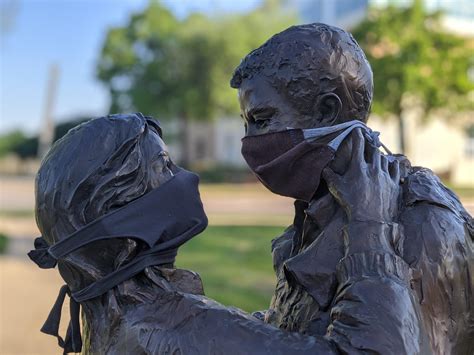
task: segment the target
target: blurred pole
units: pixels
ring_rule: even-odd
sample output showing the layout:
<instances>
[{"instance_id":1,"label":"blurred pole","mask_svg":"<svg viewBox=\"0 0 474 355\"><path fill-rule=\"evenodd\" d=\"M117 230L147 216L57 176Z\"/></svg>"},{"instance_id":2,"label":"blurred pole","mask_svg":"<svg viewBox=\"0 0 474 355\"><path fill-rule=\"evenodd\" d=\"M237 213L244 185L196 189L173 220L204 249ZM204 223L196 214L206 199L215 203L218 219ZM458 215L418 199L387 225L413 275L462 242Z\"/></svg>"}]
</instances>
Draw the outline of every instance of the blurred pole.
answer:
<instances>
[{"instance_id":1,"label":"blurred pole","mask_svg":"<svg viewBox=\"0 0 474 355\"><path fill-rule=\"evenodd\" d=\"M0 36L3 38L7 34L11 32L15 25L16 20L18 16L20 5L20 0L4 0L0 2Z\"/></svg>"},{"instance_id":2,"label":"blurred pole","mask_svg":"<svg viewBox=\"0 0 474 355\"><path fill-rule=\"evenodd\" d=\"M52 115L53 109L56 93L57 83L59 76L59 68L57 64L53 63L49 68L48 81L46 93L46 98L45 105L39 138L38 158L42 160L50 148L54 138L54 124Z\"/></svg>"}]
</instances>

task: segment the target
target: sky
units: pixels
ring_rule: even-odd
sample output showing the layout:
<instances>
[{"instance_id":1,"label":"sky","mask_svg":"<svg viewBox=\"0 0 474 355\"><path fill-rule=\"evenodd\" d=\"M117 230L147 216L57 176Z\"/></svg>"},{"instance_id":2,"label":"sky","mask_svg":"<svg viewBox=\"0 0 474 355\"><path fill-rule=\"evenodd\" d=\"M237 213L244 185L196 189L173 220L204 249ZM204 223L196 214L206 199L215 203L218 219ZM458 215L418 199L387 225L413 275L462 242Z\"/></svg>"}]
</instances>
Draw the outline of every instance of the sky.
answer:
<instances>
[{"instance_id":1,"label":"sky","mask_svg":"<svg viewBox=\"0 0 474 355\"><path fill-rule=\"evenodd\" d=\"M32 135L39 129L45 106L47 80L49 68L55 63L59 66L59 77L53 110L53 116L56 121L67 120L79 115L93 117L106 114L109 106L109 96L105 87L95 79L95 65L108 28L126 23L131 12L141 11L147 4L149 0L0 0L2 15L0 21L3 21L0 48L0 134L19 129ZM246 11L257 5L260 0L162 0L177 16L182 17L191 11ZM7 29L4 24L9 24Z\"/></svg>"}]
</instances>

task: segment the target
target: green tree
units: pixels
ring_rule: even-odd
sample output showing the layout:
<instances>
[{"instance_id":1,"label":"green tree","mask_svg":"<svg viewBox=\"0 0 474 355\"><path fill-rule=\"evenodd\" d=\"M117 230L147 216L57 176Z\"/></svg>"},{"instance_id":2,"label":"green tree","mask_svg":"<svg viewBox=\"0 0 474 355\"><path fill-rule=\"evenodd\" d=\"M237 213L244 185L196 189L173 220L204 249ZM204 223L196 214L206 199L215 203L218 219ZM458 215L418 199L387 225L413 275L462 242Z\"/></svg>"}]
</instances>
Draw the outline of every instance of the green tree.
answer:
<instances>
[{"instance_id":1,"label":"green tree","mask_svg":"<svg viewBox=\"0 0 474 355\"><path fill-rule=\"evenodd\" d=\"M351 32L365 51L374 73L374 91L373 111L384 116L391 114L399 118L400 130L400 147L404 153L406 145L404 135L404 112L407 107L406 97L416 98L422 105L425 116L434 108L444 107L456 110L473 109L473 102L467 95L474 90L474 83L467 73L474 68L472 53L474 46L474 41L446 32L441 25L442 16L441 12L427 13L422 0L414 0L410 7L372 8L367 19Z\"/></svg>"},{"instance_id":2,"label":"green tree","mask_svg":"<svg viewBox=\"0 0 474 355\"><path fill-rule=\"evenodd\" d=\"M34 158L37 156L38 148L38 136L27 136L21 130L16 130L11 132L4 134L0 136L0 158L10 154L15 155L22 159L30 158Z\"/></svg>"},{"instance_id":3,"label":"green tree","mask_svg":"<svg viewBox=\"0 0 474 355\"><path fill-rule=\"evenodd\" d=\"M9 154L13 154L23 159L30 158L36 158L38 151L38 135L31 136L27 136L21 130L17 130L1 135L0 138L0 157L3 157ZM88 120L90 118L82 117L76 117L60 123L55 126L53 143L62 137L72 128Z\"/></svg>"},{"instance_id":4,"label":"green tree","mask_svg":"<svg viewBox=\"0 0 474 355\"><path fill-rule=\"evenodd\" d=\"M188 165L187 154L189 152L188 125L189 120L210 120L221 114L231 114L239 112L234 90L229 87L229 80L234 69L244 55L258 46L272 34L282 30L294 21L294 17L280 12L278 2L266 0L262 6L249 13L234 15L208 16L196 13L180 20L158 1L151 2L143 12L133 14L124 26L110 29L104 42L97 70L98 78L108 87L112 101L110 111L115 112L140 111L163 120L176 119L180 120L183 165Z\"/></svg>"}]
</instances>

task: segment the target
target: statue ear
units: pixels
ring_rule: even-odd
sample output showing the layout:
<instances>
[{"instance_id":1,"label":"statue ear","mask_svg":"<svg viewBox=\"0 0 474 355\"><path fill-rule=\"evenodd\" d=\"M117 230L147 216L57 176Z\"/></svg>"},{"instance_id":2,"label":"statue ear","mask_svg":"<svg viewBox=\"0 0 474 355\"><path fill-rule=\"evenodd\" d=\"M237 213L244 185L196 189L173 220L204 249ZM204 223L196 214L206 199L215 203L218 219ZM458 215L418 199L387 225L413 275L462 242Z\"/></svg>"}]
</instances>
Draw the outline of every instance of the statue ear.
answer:
<instances>
[{"instance_id":1,"label":"statue ear","mask_svg":"<svg viewBox=\"0 0 474 355\"><path fill-rule=\"evenodd\" d=\"M329 126L333 124L337 119L342 108L342 103L340 99L337 94L333 93L328 93L318 96L317 101L315 105L315 111L319 117L320 123L324 126Z\"/></svg>"}]
</instances>

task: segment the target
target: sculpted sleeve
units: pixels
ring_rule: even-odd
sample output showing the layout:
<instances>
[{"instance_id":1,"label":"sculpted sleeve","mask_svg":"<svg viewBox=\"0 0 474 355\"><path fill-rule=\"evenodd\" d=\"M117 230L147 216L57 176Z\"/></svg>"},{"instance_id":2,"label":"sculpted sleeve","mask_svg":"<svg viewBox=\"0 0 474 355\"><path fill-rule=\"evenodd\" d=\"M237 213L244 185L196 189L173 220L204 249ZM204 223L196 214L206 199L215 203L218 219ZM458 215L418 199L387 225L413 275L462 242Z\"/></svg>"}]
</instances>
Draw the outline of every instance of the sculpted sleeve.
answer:
<instances>
[{"instance_id":1,"label":"sculpted sleeve","mask_svg":"<svg viewBox=\"0 0 474 355\"><path fill-rule=\"evenodd\" d=\"M331 340L341 353L402 354L418 354L426 352L423 348L427 344L423 334L419 306L410 287L410 273L408 265L404 260L385 247L370 241L372 237L378 238L387 233L386 228L380 227L378 233L372 228L361 228L352 231L348 238L359 238L354 233L364 234L362 239L367 239L365 249L358 247L354 248L355 253L348 253L339 263L337 267L338 289L330 314L331 322L328 328L326 337Z\"/></svg>"},{"instance_id":2,"label":"sculpted sleeve","mask_svg":"<svg viewBox=\"0 0 474 355\"><path fill-rule=\"evenodd\" d=\"M453 192L444 186L438 178L429 169L417 168L414 173L408 176L403 187L403 192L405 205L399 217L400 222L403 226L403 237L399 244L400 253L413 271L412 287L419 301L425 327L429 336L433 353L446 354L474 354L474 221Z\"/></svg>"},{"instance_id":3,"label":"sculpted sleeve","mask_svg":"<svg viewBox=\"0 0 474 355\"><path fill-rule=\"evenodd\" d=\"M419 313L416 303L404 275L396 275L399 271L403 270L403 262L398 257L387 254L368 253L349 256L342 260L338 277L340 282L339 291L336 297L334 305L331 310L331 323L328 329L327 337L333 341L341 352L346 353L368 352L374 354L417 354L421 353L422 336Z\"/></svg>"},{"instance_id":4,"label":"sculpted sleeve","mask_svg":"<svg viewBox=\"0 0 474 355\"><path fill-rule=\"evenodd\" d=\"M412 287L420 302L424 324L430 338L433 352L441 354L472 354L474 347L474 273L474 232L472 220L458 218L453 212L446 208L423 202L409 207L401 216L404 227L405 236L403 242L403 258L409 263L413 273Z\"/></svg>"},{"instance_id":5,"label":"sculpted sleeve","mask_svg":"<svg viewBox=\"0 0 474 355\"><path fill-rule=\"evenodd\" d=\"M347 236L348 241L362 234L364 243L357 246L340 261L337 269L338 291L331 310L331 322L327 335L342 352L371 351L377 353L408 353L471 354L474 347L474 301L473 295L474 273L474 224L472 219L452 192L445 188L433 174L426 170L420 170L408 177L404 190L404 206L399 217L402 232L396 237L378 239L388 241L387 245L374 243L371 235L383 235L383 231L367 233L361 229Z\"/></svg>"},{"instance_id":6,"label":"sculpted sleeve","mask_svg":"<svg viewBox=\"0 0 474 355\"><path fill-rule=\"evenodd\" d=\"M208 354L340 354L361 352L385 354L413 354L421 352L418 342L419 334L416 313L407 287L394 274L393 278L377 277L365 278L356 274L356 268L343 270L345 279L342 287L332 311L333 320L326 336L311 336L286 331L267 324L235 308L223 306L205 297L180 293L170 293L167 300L162 298L158 313L149 314L149 323L141 324L138 330L139 347L146 354L173 354L177 353Z\"/></svg>"},{"instance_id":7,"label":"sculpted sleeve","mask_svg":"<svg viewBox=\"0 0 474 355\"><path fill-rule=\"evenodd\" d=\"M148 354L201 354L205 355L224 354L270 354L274 355L309 354L338 354L332 343L321 337L314 337L296 333L291 333L274 327L246 314L237 308L225 307L205 297L179 293L170 294L167 301L161 305L159 313L152 316L149 325L141 324L138 334L140 352Z\"/></svg>"}]
</instances>

